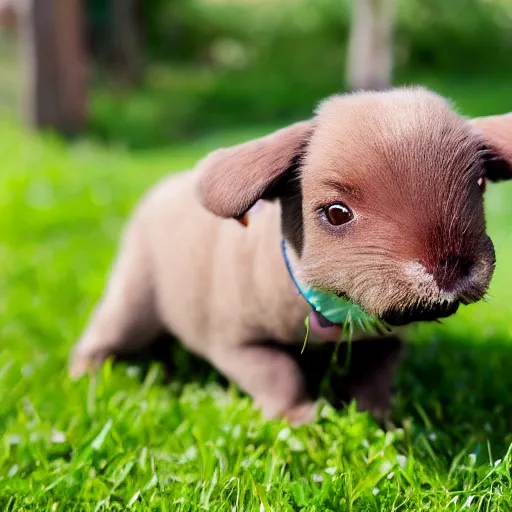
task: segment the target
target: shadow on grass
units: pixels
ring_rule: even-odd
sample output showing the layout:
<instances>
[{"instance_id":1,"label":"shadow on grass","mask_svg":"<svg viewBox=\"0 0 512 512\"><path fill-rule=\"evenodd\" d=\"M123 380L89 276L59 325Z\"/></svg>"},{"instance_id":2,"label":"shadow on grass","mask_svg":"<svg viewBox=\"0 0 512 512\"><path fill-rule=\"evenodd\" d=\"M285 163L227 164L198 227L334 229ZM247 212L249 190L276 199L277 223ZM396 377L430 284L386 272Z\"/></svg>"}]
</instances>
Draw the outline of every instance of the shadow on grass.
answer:
<instances>
[{"instance_id":1,"label":"shadow on grass","mask_svg":"<svg viewBox=\"0 0 512 512\"><path fill-rule=\"evenodd\" d=\"M502 448L512 443L512 366L512 346L504 340L496 339L486 341L449 338L409 345L406 359L396 378L398 395L393 415L394 420L399 424L412 418L418 427L440 435L448 432L451 442L460 445L471 443L488 443Z\"/></svg>"},{"instance_id":2,"label":"shadow on grass","mask_svg":"<svg viewBox=\"0 0 512 512\"><path fill-rule=\"evenodd\" d=\"M445 446L447 453L455 454L466 447L481 445L481 450L487 454L488 448L501 454L512 441L512 345L498 339L486 342L454 339L441 339L408 344L394 380L395 397L390 419L392 425L412 427L416 435L436 441L438 447ZM399 347L398 339L390 339L356 343L352 347L350 375L332 370L333 345L310 351L306 357L300 355L300 347L294 352L307 374L311 393L327 397L334 406L341 408L353 397L353 386L371 376L377 362L390 355L395 356ZM167 380L184 384L193 381L202 384L213 381L226 385L228 381L205 361L187 352L167 335L161 337L145 352L122 360L142 367L143 375L156 360L164 365ZM321 386L323 377L330 371L330 392ZM341 345L337 361L345 361L347 351Z\"/></svg>"}]
</instances>

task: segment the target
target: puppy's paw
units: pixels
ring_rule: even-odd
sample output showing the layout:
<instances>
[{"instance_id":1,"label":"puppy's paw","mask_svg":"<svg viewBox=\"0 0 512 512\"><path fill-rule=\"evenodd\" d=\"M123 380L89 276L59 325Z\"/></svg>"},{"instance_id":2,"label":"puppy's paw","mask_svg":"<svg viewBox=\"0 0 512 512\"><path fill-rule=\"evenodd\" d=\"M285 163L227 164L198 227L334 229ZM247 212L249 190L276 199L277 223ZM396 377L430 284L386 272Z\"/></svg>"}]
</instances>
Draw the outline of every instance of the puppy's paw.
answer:
<instances>
[{"instance_id":1,"label":"puppy's paw","mask_svg":"<svg viewBox=\"0 0 512 512\"><path fill-rule=\"evenodd\" d=\"M288 409L283 413L283 417L293 426L296 427L307 424L312 423L317 417L317 404L311 401L307 401L299 404Z\"/></svg>"},{"instance_id":2,"label":"puppy's paw","mask_svg":"<svg viewBox=\"0 0 512 512\"><path fill-rule=\"evenodd\" d=\"M109 355L104 352L91 353L82 351L78 348L73 351L70 360L68 370L69 375L72 380L78 380L85 374L92 371L96 371L102 364Z\"/></svg>"},{"instance_id":3,"label":"puppy's paw","mask_svg":"<svg viewBox=\"0 0 512 512\"><path fill-rule=\"evenodd\" d=\"M277 403L272 399L265 399L260 398L254 401L254 406L258 409L260 409L264 418L268 420L272 420L280 418L284 418L293 426L299 426L313 421L316 417L316 403L309 400L305 400L293 406L287 406L282 403Z\"/></svg>"}]
</instances>

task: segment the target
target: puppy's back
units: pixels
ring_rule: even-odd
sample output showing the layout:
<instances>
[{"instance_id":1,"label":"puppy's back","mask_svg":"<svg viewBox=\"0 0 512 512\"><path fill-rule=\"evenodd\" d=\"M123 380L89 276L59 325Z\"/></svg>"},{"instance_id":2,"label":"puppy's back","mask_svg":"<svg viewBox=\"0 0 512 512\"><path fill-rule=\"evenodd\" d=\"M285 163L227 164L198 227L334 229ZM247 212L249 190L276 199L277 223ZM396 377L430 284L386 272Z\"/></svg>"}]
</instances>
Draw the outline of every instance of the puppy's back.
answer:
<instances>
[{"instance_id":1,"label":"puppy's back","mask_svg":"<svg viewBox=\"0 0 512 512\"><path fill-rule=\"evenodd\" d=\"M154 287L157 311L163 325L194 351L204 354L209 343L237 343L242 339L256 336L252 330L255 319L265 317L270 330L282 330L282 338L292 337L295 332L282 325L282 308L286 307L291 326L297 322L294 316L304 315L303 306L290 286L280 251L280 204L265 202L260 211L250 218L249 227L245 228L234 220L222 219L209 212L200 204L197 194L197 170L173 174L152 188L136 209L127 230L138 230L141 242L146 248L147 267ZM260 332L261 338L267 334Z\"/></svg>"}]
</instances>

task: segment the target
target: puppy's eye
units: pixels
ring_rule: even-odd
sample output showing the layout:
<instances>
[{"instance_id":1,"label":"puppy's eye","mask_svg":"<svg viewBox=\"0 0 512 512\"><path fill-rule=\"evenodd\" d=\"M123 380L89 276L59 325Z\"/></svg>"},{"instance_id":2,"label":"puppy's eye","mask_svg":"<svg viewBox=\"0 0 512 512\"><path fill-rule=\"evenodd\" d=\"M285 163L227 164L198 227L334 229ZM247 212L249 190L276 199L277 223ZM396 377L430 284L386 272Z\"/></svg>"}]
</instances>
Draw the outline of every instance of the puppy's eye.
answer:
<instances>
[{"instance_id":1,"label":"puppy's eye","mask_svg":"<svg viewBox=\"0 0 512 512\"><path fill-rule=\"evenodd\" d=\"M482 192L485 192L486 188L486 181L484 177L482 177L478 179L477 183L480 188Z\"/></svg>"},{"instance_id":2,"label":"puppy's eye","mask_svg":"<svg viewBox=\"0 0 512 512\"><path fill-rule=\"evenodd\" d=\"M349 208L345 205L341 203L334 203L324 208L323 212L326 218L331 225L335 226L339 226L349 222L353 219L353 215Z\"/></svg>"}]
</instances>

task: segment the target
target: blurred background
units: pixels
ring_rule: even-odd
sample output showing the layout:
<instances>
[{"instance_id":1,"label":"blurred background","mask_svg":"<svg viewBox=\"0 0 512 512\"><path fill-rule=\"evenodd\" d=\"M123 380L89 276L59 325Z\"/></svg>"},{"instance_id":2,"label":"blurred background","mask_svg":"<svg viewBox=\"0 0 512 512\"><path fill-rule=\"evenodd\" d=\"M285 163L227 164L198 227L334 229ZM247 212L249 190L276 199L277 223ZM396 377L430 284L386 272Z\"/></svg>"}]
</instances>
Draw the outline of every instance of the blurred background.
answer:
<instances>
[{"instance_id":1,"label":"blurred background","mask_svg":"<svg viewBox=\"0 0 512 512\"><path fill-rule=\"evenodd\" d=\"M212 132L244 126L273 126L309 116L318 99L338 91L356 88L382 88L390 84L423 83L455 99L465 114L483 114L512 110L512 1L502 0L193 0L0 0L0 113L39 127L50 127L65 134L83 133L101 142L121 144L133 149L144 149L176 143Z\"/></svg>"}]
</instances>

